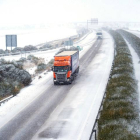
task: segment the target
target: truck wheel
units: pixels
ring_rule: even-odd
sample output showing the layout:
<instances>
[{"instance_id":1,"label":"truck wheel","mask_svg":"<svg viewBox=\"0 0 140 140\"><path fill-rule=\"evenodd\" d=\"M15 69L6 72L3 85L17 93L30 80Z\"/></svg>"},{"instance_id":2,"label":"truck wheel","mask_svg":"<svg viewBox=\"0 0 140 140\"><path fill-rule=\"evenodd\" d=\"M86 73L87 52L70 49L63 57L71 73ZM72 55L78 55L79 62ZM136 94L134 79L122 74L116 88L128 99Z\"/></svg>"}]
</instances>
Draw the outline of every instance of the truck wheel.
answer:
<instances>
[{"instance_id":1,"label":"truck wheel","mask_svg":"<svg viewBox=\"0 0 140 140\"><path fill-rule=\"evenodd\" d=\"M70 80L69 83L70 85L72 82L72 80Z\"/></svg>"},{"instance_id":2,"label":"truck wheel","mask_svg":"<svg viewBox=\"0 0 140 140\"><path fill-rule=\"evenodd\" d=\"M76 73L79 73L79 66L76 71Z\"/></svg>"},{"instance_id":3,"label":"truck wheel","mask_svg":"<svg viewBox=\"0 0 140 140\"><path fill-rule=\"evenodd\" d=\"M54 82L54 85L58 85L58 83L56 82Z\"/></svg>"}]
</instances>

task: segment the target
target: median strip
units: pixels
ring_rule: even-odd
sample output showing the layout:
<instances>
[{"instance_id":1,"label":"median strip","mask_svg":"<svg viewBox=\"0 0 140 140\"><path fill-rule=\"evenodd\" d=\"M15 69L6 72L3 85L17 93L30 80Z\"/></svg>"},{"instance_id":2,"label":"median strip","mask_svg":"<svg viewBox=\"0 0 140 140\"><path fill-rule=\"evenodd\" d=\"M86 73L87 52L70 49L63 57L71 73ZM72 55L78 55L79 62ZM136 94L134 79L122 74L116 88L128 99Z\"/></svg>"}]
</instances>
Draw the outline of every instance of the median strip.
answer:
<instances>
[{"instance_id":1,"label":"median strip","mask_svg":"<svg viewBox=\"0 0 140 140\"><path fill-rule=\"evenodd\" d=\"M113 65L113 69L112 69L110 81L108 83L106 90L106 98L103 104L103 109L102 109L98 123L98 140L138 140L140 139L139 132L139 109L138 104L139 106L138 99L138 93L137 89L138 89L136 80L135 79L134 70L133 68L132 57L129 50L127 45L121 35L115 31L110 30L110 33L113 37L116 45L115 49L116 53Z\"/></svg>"}]
</instances>

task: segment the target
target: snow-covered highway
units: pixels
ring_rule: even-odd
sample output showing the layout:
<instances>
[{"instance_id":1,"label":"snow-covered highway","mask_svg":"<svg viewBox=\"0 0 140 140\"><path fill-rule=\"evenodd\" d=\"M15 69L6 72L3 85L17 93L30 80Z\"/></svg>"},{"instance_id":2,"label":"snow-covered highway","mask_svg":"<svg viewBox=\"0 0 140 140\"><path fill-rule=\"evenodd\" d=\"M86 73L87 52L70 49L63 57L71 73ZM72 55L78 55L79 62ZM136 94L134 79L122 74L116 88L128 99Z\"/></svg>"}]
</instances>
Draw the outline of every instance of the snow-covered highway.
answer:
<instances>
[{"instance_id":1,"label":"snow-covered highway","mask_svg":"<svg viewBox=\"0 0 140 140\"><path fill-rule=\"evenodd\" d=\"M96 118L109 76L113 58L114 47L114 43L110 35L105 32L102 33L106 39L96 41L94 35L90 34L79 43L88 44L85 49L80 54L80 70L79 74L75 80L71 85L64 85L54 86L51 73L48 75L46 80L42 82L42 85L34 87L33 90L28 93L33 94L32 92L38 92L38 96L35 97L23 107L17 111L13 117L11 114L11 119L7 117L8 113L4 116L0 116L8 119L0 119L0 140L39 140L51 139L68 140L88 140L90 135L91 130ZM89 45L87 41L89 41L93 45Z\"/></svg>"}]
</instances>

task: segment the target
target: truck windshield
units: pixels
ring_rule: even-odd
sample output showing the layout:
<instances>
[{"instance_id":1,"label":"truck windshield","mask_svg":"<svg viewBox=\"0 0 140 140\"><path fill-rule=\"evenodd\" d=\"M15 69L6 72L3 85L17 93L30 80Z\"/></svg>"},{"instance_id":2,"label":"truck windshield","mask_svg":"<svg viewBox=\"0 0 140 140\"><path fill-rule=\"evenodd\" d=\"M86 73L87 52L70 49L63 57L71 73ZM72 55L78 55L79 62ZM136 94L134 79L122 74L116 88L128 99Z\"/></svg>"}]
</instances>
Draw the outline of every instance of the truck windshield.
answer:
<instances>
[{"instance_id":1,"label":"truck windshield","mask_svg":"<svg viewBox=\"0 0 140 140\"><path fill-rule=\"evenodd\" d=\"M54 72L67 72L69 70L69 66L54 66Z\"/></svg>"}]
</instances>

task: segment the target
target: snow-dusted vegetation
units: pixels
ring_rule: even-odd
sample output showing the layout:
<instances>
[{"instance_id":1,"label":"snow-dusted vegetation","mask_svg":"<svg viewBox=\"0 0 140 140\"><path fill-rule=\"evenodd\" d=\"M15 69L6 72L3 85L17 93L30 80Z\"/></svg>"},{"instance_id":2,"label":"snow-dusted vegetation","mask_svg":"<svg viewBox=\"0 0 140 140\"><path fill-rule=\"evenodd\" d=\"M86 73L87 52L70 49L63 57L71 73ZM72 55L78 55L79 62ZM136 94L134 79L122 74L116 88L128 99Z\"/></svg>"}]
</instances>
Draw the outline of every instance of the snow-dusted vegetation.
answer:
<instances>
[{"instance_id":1,"label":"snow-dusted vegetation","mask_svg":"<svg viewBox=\"0 0 140 140\"><path fill-rule=\"evenodd\" d=\"M21 89L22 88L28 85L29 85L32 80L32 77L35 76L36 73L46 71L44 70L50 69L50 62L47 64L43 64L44 60L43 58L39 58L32 55L30 55L26 58L21 58L20 60L16 61L15 60L11 61L7 61L3 59L0 59L0 100L8 96L12 95L16 96L14 95L18 94ZM28 69L33 69L34 71L33 73L27 72ZM36 68L36 72L34 68L34 66Z\"/></svg>"},{"instance_id":2,"label":"snow-dusted vegetation","mask_svg":"<svg viewBox=\"0 0 140 140\"><path fill-rule=\"evenodd\" d=\"M139 57L140 59L140 38L133 34L124 30L119 30L119 34L120 32L129 42L129 44L130 42L132 46Z\"/></svg>"},{"instance_id":3,"label":"snow-dusted vegetation","mask_svg":"<svg viewBox=\"0 0 140 140\"><path fill-rule=\"evenodd\" d=\"M128 47L125 42L121 35L115 31L110 31L110 32L114 39L116 46L116 54L114 60L112 73L111 71L111 78L107 86L106 93L106 98L103 105L103 109L100 116L98 123L98 139L101 140L133 140L138 140L140 139L139 132L139 109L138 104L139 106L138 100L137 81L136 83L134 72L132 60L132 57L128 48Z\"/></svg>"},{"instance_id":4,"label":"snow-dusted vegetation","mask_svg":"<svg viewBox=\"0 0 140 140\"><path fill-rule=\"evenodd\" d=\"M28 72L23 69L23 65L22 61L13 61L9 62L11 61L6 61L3 59L1 59L0 62L0 100L10 95L16 95L20 90L22 88L30 84L31 80L31 76Z\"/></svg>"}]
</instances>

